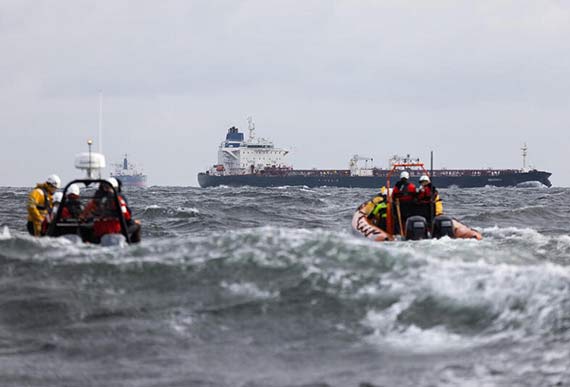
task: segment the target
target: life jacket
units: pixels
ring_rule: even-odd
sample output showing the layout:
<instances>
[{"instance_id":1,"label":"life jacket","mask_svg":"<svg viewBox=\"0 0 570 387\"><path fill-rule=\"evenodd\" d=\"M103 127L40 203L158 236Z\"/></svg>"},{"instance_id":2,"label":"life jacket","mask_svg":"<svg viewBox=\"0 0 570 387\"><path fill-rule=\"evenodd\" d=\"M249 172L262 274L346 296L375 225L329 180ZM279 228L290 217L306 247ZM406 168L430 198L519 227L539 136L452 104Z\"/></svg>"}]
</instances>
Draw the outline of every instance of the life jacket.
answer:
<instances>
[{"instance_id":1,"label":"life jacket","mask_svg":"<svg viewBox=\"0 0 570 387\"><path fill-rule=\"evenodd\" d=\"M416 188L413 183L401 180L396 183L393 192L393 197L401 202L409 202L413 201L416 194Z\"/></svg>"},{"instance_id":2,"label":"life jacket","mask_svg":"<svg viewBox=\"0 0 570 387\"><path fill-rule=\"evenodd\" d=\"M378 195L361 205L359 209L362 212L367 215L368 218L371 218L373 216L373 212L376 208L378 204L384 201L385 201L385 199L382 195Z\"/></svg>"},{"instance_id":3,"label":"life jacket","mask_svg":"<svg viewBox=\"0 0 570 387\"><path fill-rule=\"evenodd\" d=\"M72 218L75 219L79 218L82 212L82 208L81 203L79 200L74 199L70 199L68 198L65 203L65 204L62 209L61 218L64 219Z\"/></svg>"},{"instance_id":4,"label":"life jacket","mask_svg":"<svg viewBox=\"0 0 570 387\"><path fill-rule=\"evenodd\" d=\"M432 194L433 196L437 195L437 190L433 187L431 183L424 186L421 186L418 192L417 199L418 203L423 204L427 204L431 203L433 199Z\"/></svg>"},{"instance_id":5,"label":"life jacket","mask_svg":"<svg viewBox=\"0 0 570 387\"><path fill-rule=\"evenodd\" d=\"M120 221L116 218L105 218L101 219L96 219L93 224L93 230L94 234L97 238L101 238L103 235L110 234L117 234L121 233L121 226Z\"/></svg>"},{"instance_id":6,"label":"life jacket","mask_svg":"<svg viewBox=\"0 0 570 387\"><path fill-rule=\"evenodd\" d=\"M42 187L38 187L35 189L38 189L42 191L44 199L44 204L42 205L36 204L36 208L40 211L47 211L47 213L51 213L52 208L52 204L49 200L49 195L46 189Z\"/></svg>"},{"instance_id":7,"label":"life jacket","mask_svg":"<svg viewBox=\"0 0 570 387\"><path fill-rule=\"evenodd\" d=\"M27 227L33 227L33 235L37 236L42 235L42 224L51 213L52 207L52 197L49 192L46 184L37 184L35 188L30 193L28 197L27 209L28 215L27 219L32 225Z\"/></svg>"},{"instance_id":8,"label":"life jacket","mask_svg":"<svg viewBox=\"0 0 570 387\"><path fill-rule=\"evenodd\" d=\"M387 215L387 206L386 201L382 201L376 205L371 214L373 217L386 219Z\"/></svg>"},{"instance_id":9,"label":"life jacket","mask_svg":"<svg viewBox=\"0 0 570 387\"><path fill-rule=\"evenodd\" d=\"M129 209L126 201L122 196L118 195L119 202L121 210L125 219L125 221L129 222L131 220L132 216L130 209Z\"/></svg>"},{"instance_id":10,"label":"life jacket","mask_svg":"<svg viewBox=\"0 0 570 387\"><path fill-rule=\"evenodd\" d=\"M117 217L115 202L112 197L108 197L102 204L98 210L95 213L97 217L94 222L93 228L94 234L97 238L99 238L106 234L117 234L122 232L120 218ZM131 213L128 208L124 199L119 194L117 197L119 202L121 213L122 211L123 216L127 222L131 220Z\"/></svg>"},{"instance_id":11,"label":"life jacket","mask_svg":"<svg viewBox=\"0 0 570 387\"><path fill-rule=\"evenodd\" d=\"M443 206L442 201L436 188L430 183L429 184L420 188L417 198L418 204L427 204L434 203L434 208L435 216L443 215Z\"/></svg>"}]
</instances>

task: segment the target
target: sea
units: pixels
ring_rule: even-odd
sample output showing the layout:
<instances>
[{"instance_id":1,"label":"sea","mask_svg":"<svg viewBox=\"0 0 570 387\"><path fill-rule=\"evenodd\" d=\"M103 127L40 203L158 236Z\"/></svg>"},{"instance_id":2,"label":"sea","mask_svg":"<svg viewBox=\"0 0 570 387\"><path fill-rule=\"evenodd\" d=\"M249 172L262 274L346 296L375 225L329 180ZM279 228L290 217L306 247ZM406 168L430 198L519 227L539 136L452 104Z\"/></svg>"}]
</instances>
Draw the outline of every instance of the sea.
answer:
<instances>
[{"instance_id":1,"label":"sea","mask_svg":"<svg viewBox=\"0 0 570 387\"><path fill-rule=\"evenodd\" d=\"M570 188L515 188L441 189L445 213L482 232L484 240L440 240L373 242L351 231L351 219L356 207L376 192L369 189L287 187L271 188L233 188L153 187L125 191L131 208L143 226L143 242L137 245L104 247L70 242L62 238L35 238L26 234L26 199L30 188L0 187L0 386L5 387L159 387L264 387L497 386L570 386Z\"/></svg>"}]
</instances>

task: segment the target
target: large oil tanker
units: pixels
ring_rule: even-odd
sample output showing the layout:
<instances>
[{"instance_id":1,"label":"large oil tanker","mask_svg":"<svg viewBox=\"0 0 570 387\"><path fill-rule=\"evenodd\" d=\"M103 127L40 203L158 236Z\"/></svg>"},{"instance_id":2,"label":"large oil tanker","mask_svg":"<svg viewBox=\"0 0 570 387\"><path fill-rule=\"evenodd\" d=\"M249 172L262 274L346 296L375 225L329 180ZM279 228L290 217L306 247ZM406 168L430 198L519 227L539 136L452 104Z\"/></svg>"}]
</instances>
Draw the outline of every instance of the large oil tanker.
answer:
<instances>
[{"instance_id":1,"label":"large oil tanker","mask_svg":"<svg viewBox=\"0 0 570 387\"><path fill-rule=\"evenodd\" d=\"M255 136L255 124L249 119L249 136L247 140L235 126L229 129L225 140L220 144L218 152L218 163L205 172L197 174L200 187L225 186L255 186L259 187L300 186L315 187L324 186L366 188L377 188L384 184L392 164L420 161L408 155L404 157L394 156L389 160L389 168L383 169L372 166L373 159L356 155L350 159L349 169L336 169L324 170L320 169L298 170L286 164L285 158L289 151L285 149L275 147L271 141ZM551 173L526 167L527 145L522 148L523 162L523 169L431 169L430 173L435 186L442 188L457 187L470 188L490 186L502 187L541 184L550 188L551 184L549 180ZM415 181L419 178L418 171L410 170L411 180ZM390 183L392 187L397 181L399 176L392 176Z\"/></svg>"},{"instance_id":2,"label":"large oil tanker","mask_svg":"<svg viewBox=\"0 0 570 387\"><path fill-rule=\"evenodd\" d=\"M115 170L111 173L111 177L115 178L120 179L123 185L129 187L146 187L147 181L147 175L137 169L137 167L128 161L126 153L124 157L122 163L114 164Z\"/></svg>"}]
</instances>

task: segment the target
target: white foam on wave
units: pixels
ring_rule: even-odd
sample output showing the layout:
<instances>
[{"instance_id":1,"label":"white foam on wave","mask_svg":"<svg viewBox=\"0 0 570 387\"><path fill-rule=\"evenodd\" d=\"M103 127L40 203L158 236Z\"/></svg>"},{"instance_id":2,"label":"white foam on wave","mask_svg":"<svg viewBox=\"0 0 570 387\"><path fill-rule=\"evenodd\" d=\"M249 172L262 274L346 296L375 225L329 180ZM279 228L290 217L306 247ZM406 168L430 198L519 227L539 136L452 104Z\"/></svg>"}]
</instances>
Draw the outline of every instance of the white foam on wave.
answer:
<instances>
[{"instance_id":1,"label":"white foam on wave","mask_svg":"<svg viewBox=\"0 0 570 387\"><path fill-rule=\"evenodd\" d=\"M412 304L414 297L410 295L403 297L400 301L381 311L369 311L363 321L364 324L374 328L374 333L369 339L370 342L383 346L388 346L398 349L404 349L410 352L419 353L424 353L443 352L456 349L461 349L479 344L472 338L466 337L450 332L444 326L437 326L427 329L423 329L415 325L410 325L406 326L398 324L398 316Z\"/></svg>"},{"instance_id":2,"label":"white foam on wave","mask_svg":"<svg viewBox=\"0 0 570 387\"><path fill-rule=\"evenodd\" d=\"M0 233L0 240L10 239L11 237L11 235L8 226L4 226L2 230L2 233Z\"/></svg>"},{"instance_id":3,"label":"white foam on wave","mask_svg":"<svg viewBox=\"0 0 570 387\"><path fill-rule=\"evenodd\" d=\"M559 257L562 261L567 261L570 265L570 260L567 255L570 251L570 235L566 234L558 235L545 235L531 228L524 228L510 227L500 228L496 226L484 229L484 235L495 241L500 240L508 242L513 242L519 244L519 252L513 252L517 255L527 256L531 255L552 258L554 254Z\"/></svg>"},{"instance_id":4,"label":"white foam on wave","mask_svg":"<svg viewBox=\"0 0 570 387\"><path fill-rule=\"evenodd\" d=\"M181 312L176 314L170 319L169 324L172 329L178 334L183 335L187 335L193 327L195 323L195 317L191 314L187 312Z\"/></svg>"},{"instance_id":5,"label":"white foam on wave","mask_svg":"<svg viewBox=\"0 0 570 387\"><path fill-rule=\"evenodd\" d=\"M373 341L414 351L438 351L479 345L507 338L520 342L545 334L566 324L564 315L569 313L567 296L570 292L570 267L549 262L521 265L516 263L498 262L492 259L484 259L485 254L496 253L503 254L491 245L479 252L481 259L465 260L465 252L453 257L454 240L431 242L440 244L443 249L433 250L427 241L421 242L423 248L416 251L412 264L405 268L406 273L397 276L392 272L381 275L379 281L383 288L367 287L366 293L392 293L400 300L385 310L370 310L363 322L374 329ZM450 308L453 313L463 309L472 310L474 314L482 313L481 318L485 319L479 335L451 333L445 325L446 318L442 318L442 323L428 329L423 329L411 323L400 322L399 316L416 302L422 302L427 296L442 309Z\"/></svg>"},{"instance_id":6,"label":"white foam on wave","mask_svg":"<svg viewBox=\"0 0 570 387\"><path fill-rule=\"evenodd\" d=\"M191 214L197 214L201 212L196 208L194 207L186 208L188 207L177 207L176 211L177 210L179 212Z\"/></svg>"},{"instance_id":7,"label":"white foam on wave","mask_svg":"<svg viewBox=\"0 0 570 387\"><path fill-rule=\"evenodd\" d=\"M546 237L535 230L531 228L503 227L493 226L495 227L484 228L483 231L484 235L487 236L499 237L504 239L513 238L519 238L530 239L538 241L544 241Z\"/></svg>"},{"instance_id":8,"label":"white foam on wave","mask_svg":"<svg viewBox=\"0 0 570 387\"><path fill-rule=\"evenodd\" d=\"M273 292L261 289L254 283L249 282L229 283L222 281L221 286L222 287L227 289L231 292L236 295L241 296L258 299L268 299L277 297L279 295L278 292Z\"/></svg>"}]
</instances>

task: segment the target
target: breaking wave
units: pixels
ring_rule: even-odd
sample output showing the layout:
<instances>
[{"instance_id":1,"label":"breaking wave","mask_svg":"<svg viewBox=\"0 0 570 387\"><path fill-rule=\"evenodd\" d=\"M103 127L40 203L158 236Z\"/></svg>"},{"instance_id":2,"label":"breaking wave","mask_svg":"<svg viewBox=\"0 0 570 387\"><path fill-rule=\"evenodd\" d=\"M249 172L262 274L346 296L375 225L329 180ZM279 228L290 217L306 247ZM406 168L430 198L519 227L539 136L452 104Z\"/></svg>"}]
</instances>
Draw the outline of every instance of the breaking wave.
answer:
<instances>
[{"instance_id":1,"label":"breaking wave","mask_svg":"<svg viewBox=\"0 0 570 387\"><path fill-rule=\"evenodd\" d=\"M446 210L484 233L483 241L442 239L413 242L374 243L350 233L350 217L358 203L374 192L365 190L284 188L274 189L234 188L200 189L155 187L131 192L128 200L146 229L142 244L128 247L104 247L72 243L63 239L28 237L21 227L21 200L2 193L2 227L0 234L0 355L12 378L7 385L89 385L91 379L118 385L304 386L449 385L563 385L570 382L567 364L570 341L570 240L566 225L568 191L562 190L511 189L503 203L504 189L442 190ZM124 374L124 364L146 364L144 374ZM29 368L21 367L31 357L38 360L33 370L40 378L29 378ZM294 368L294 374L282 370Z\"/></svg>"}]
</instances>

